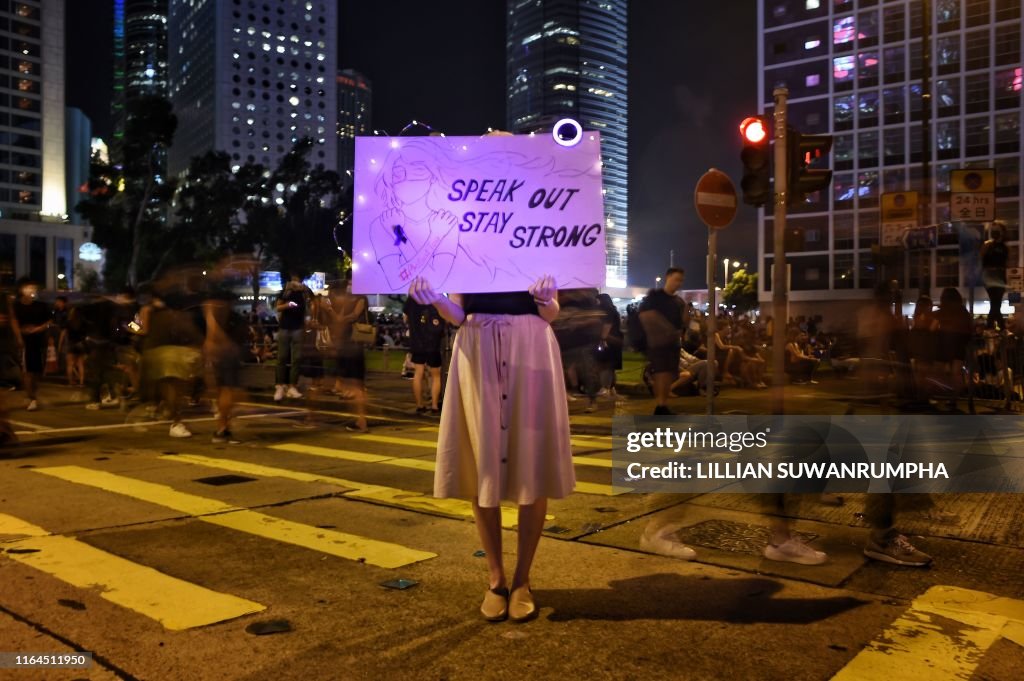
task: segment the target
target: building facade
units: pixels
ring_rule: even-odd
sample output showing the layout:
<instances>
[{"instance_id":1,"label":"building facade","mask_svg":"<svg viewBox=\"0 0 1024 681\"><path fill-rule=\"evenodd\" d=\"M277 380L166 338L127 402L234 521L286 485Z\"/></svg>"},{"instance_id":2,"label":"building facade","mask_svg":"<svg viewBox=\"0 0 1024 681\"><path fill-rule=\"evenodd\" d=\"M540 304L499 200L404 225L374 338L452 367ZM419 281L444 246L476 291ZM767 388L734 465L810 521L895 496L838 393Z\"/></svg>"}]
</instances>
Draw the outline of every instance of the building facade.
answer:
<instances>
[{"instance_id":1,"label":"building facade","mask_svg":"<svg viewBox=\"0 0 1024 681\"><path fill-rule=\"evenodd\" d=\"M835 140L829 163L834 172L832 186L788 215L787 262L790 266L790 314L823 314L822 302L832 303L824 316L843 317L841 302L865 299L879 282L897 280L911 301L921 287L935 297L943 287L957 287L969 299L968 260L977 257L961 246L962 223L955 222L950 210L950 178L952 169L993 168L996 176L996 217L1007 224L1012 266L1020 266L1022 89L1021 0L927 0L930 12L924 13L921 0L762 0L758 2L760 101L766 114L773 110L773 89L782 85L789 90L789 123L804 133L831 133ZM919 191L923 198L922 224L938 224L937 248L922 251L880 249L880 206L882 193ZM770 302L774 223L770 211L760 218L761 305ZM987 311L987 300L981 290L975 309L979 314ZM925 98L925 63L930 65L930 98ZM923 59L923 45L930 42L930 60Z\"/></svg>"},{"instance_id":2,"label":"building facade","mask_svg":"<svg viewBox=\"0 0 1024 681\"><path fill-rule=\"evenodd\" d=\"M48 289L71 287L77 250L86 237L87 229L66 223L68 210L65 159L64 0L23 0L0 3L0 288L11 287L19 277L30 276Z\"/></svg>"},{"instance_id":3,"label":"building facade","mask_svg":"<svg viewBox=\"0 0 1024 681\"><path fill-rule=\"evenodd\" d=\"M346 185L351 184L354 165L355 137L369 135L372 130L372 89L370 81L363 75L351 69L344 69L337 74L337 103L338 109L337 132L337 169Z\"/></svg>"},{"instance_id":4,"label":"building facade","mask_svg":"<svg viewBox=\"0 0 1024 681\"><path fill-rule=\"evenodd\" d=\"M117 161L121 161L121 147L125 130L126 103L136 96L168 96L167 23L168 0L114 0L114 95L112 101L112 112L114 123L114 131L111 143L111 153Z\"/></svg>"},{"instance_id":5,"label":"building facade","mask_svg":"<svg viewBox=\"0 0 1024 681\"><path fill-rule=\"evenodd\" d=\"M92 121L79 109L67 106L65 117L65 191L69 221L76 224L88 224L83 216L76 211L75 207L85 196L81 190L88 183L92 150Z\"/></svg>"},{"instance_id":6,"label":"building facade","mask_svg":"<svg viewBox=\"0 0 1024 681\"><path fill-rule=\"evenodd\" d=\"M176 175L186 169L191 158L214 148L231 154L233 166L253 161L272 168L299 138L310 137L317 142L309 160L335 169L337 145L333 135L337 125L336 57L337 3L302 0L275 2L248 0L170 0L168 17L169 93L179 122L175 142L169 153L169 172Z\"/></svg>"},{"instance_id":7,"label":"building facade","mask_svg":"<svg viewBox=\"0 0 1024 681\"><path fill-rule=\"evenodd\" d=\"M506 29L507 77L507 127L514 132L550 131L554 123L565 117L575 118L586 130L600 131L601 137L606 224L607 286L625 288L628 276L628 179L627 18L627 0L508 0Z\"/></svg>"}]
</instances>

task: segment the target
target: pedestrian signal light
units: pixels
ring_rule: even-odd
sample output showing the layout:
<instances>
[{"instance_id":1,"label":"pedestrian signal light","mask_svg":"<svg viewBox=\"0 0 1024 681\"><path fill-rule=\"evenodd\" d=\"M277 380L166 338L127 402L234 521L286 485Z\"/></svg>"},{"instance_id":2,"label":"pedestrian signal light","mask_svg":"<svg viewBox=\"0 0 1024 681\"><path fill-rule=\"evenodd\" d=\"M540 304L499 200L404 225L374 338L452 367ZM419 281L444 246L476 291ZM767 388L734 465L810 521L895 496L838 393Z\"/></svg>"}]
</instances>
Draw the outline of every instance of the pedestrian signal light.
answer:
<instances>
[{"instance_id":1,"label":"pedestrian signal light","mask_svg":"<svg viewBox=\"0 0 1024 681\"><path fill-rule=\"evenodd\" d=\"M793 129L787 129L788 185L788 205L794 206L804 202L809 195L826 189L831 182L833 171L824 166L825 158L831 149L833 142L832 135L807 135Z\"/></svg>"}]
</instances>

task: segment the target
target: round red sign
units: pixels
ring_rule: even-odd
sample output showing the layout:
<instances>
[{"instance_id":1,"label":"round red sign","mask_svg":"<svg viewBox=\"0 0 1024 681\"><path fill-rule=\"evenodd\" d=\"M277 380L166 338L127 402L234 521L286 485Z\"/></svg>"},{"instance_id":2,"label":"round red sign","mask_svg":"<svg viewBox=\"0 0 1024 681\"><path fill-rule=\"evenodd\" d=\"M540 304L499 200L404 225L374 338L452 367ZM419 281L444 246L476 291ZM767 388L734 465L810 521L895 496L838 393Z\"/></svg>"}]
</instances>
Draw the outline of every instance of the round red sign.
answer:
<instances>
[{"instance_id":1,"label":"round red sign","mask_svg":"<svg viewBox=\"0 0 1024 681\"><path fill-rule=\"evenodd\" d=\"M699 217L710 228L721 229L729 225L733 220L737 211L737 196L735 188L730 178L724 173L715 169L711 169L698 180L695 192L695 205Z\"/></svg>"}]
</instances>

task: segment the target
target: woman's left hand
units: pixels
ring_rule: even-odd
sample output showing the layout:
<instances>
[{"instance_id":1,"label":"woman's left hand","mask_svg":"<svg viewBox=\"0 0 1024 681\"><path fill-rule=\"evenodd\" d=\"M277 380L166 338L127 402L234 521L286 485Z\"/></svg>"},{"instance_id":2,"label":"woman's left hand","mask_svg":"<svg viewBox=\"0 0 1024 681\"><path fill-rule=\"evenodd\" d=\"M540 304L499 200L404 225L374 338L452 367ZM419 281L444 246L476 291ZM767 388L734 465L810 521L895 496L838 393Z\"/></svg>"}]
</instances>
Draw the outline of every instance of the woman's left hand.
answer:
<instances>
[{"instance_id":1,"label":"woman's left hand","mask_svg":"<svg viewBox=\"0 0 1024 681\"><path fill-rule=\"evenodd\" d=\"M553 300L557 293L557 286L554 278L549 275L543 275L529 288L529 292L537 303L544 305L548 304Z\"/></svg>"},{"instance_id":2,"label":"woman's left hand","mask_svg":"<svg viewBox=\"0 0 1024 681\"><path fill-rule=\"evenodd\" d=\"M425 278L417 277L410 284L408 291L408 295L421 305L432 305L443 298L442 294L436 292Z\"/></svg>"}]
</instances>

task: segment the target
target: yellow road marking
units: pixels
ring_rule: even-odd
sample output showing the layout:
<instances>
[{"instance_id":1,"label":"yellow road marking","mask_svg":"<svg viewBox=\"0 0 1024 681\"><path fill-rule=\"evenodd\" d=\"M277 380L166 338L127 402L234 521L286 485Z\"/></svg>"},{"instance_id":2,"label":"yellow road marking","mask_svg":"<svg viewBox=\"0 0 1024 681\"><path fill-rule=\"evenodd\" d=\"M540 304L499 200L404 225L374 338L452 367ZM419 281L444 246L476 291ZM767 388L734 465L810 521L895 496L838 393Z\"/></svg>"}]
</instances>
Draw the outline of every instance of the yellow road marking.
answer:
<instances>
[{"instance_id":1,"label":"yellow road marking","mask_svg":"<svg viewBox=\"0 0 1024 681\"><path fill-rule=\"evenodd\" d=\"M472 503L459 499L442 499L418 493L395 488L352 481L331 476L266 466L240 461L193 455L165 455L163 459L188 463L264 477L276 477L305 482L315 482L332 484L349 489L343 496L366 500L384 505L435 514L473 519ZM502 507L502 526L513 529L517 524L517 510L510 508Z\"/></svg>"},{"instance_id":2,"label":"yellow road marking","mask_svg":"<svg viewBox=\"0 0 1024 681\"><path fill-rule=\"evenodd\" d=\"M430 460L412 459L379 455L369 455L362 453L301 444L286 443L270 446L275 449L344 460L378 463L391 466L407 467L429 472L435 471L435 462ZM576 482L576 491L583 493L611 496L629 492L628 488L614 488L609 485L597 483ZM611 469L613 465L611 460L584 456L573 456L573 464ZM406 438L389 438L403 441ZM376 436L363 436L367 438Z\"/></svg>"},{"instance_id":3,"label":"yellow road marking","mask_svg":"<svg viewBox=\"0 0 1024 681\"><path fill-rule=\"evenodd\" d=\"M433 450L437 450L437 444L436 440L432 440L428 441L410 438L370 434L368 435L359 435L355 438L359 440L377 442L385 444L393 444L425 448Z\"/></svg>"},{"instance_id":4,"label":"yellow road marking","mask_svg":"<svg viewBox=\"0 0 1024 681\"><path fill-rule=\"evenodd\" d=\"M333 530L323 529L232 506L216 500L177 491L168 486L74 466L62 466L32 470L74 483L88 485L182 512L205 522L351 560L362 560L370 564L385 568L395 568L436 557L436 554Z\"/></svg>"},{"instance_id":5,"label":"yellow road marking","mask_svg":"<svg viewBox=\"0 0 1024 681\"><path fill-rule=\"evenodd\" d=\"M1024 601L996 596L992 594L948 586L934 586L913 601L910 608L833 677L833 681L888 681L897 669L901 680L935 681L939 679L970 679L987 650L1001 636L1024 646Z\"/></svg>"},{"instance_id":6,"label":"yellow road marking","mask_svg":"<svg viewBox=\"0 0 1024 681\"><path fill-rule=\"evenodd\" d=\"M48 534L45 530L14 517L0 514L0 534L28 534L28 538L5 543L6 548L36 550L30 553L5 553L6 557L46 573L76 587L95 591L104 599L157 621L170 630L183 630L224 621L265 610L265 605L211 590L170 576L101 550L73 538Z\"/></svg>"},{"instance_id":7,"label":"yellow road marking","mask_svg":"<svg viewBox=\"0 0 1024 681\"><path fill-rule=\"evenodd\" d=\"M604 426L610 426L612 422L612 416L606 416L570 415L570 424L581 425Z\"/></svg>"}]
</instances>

